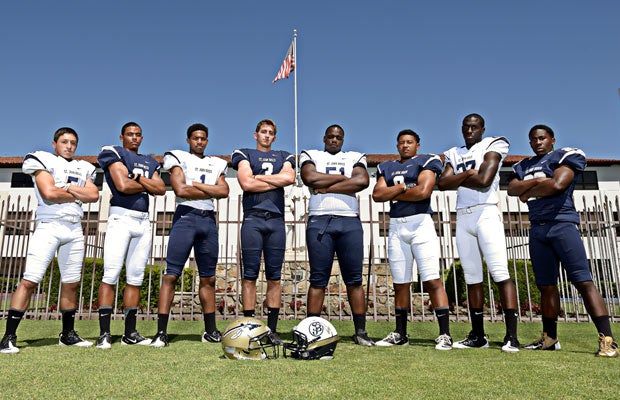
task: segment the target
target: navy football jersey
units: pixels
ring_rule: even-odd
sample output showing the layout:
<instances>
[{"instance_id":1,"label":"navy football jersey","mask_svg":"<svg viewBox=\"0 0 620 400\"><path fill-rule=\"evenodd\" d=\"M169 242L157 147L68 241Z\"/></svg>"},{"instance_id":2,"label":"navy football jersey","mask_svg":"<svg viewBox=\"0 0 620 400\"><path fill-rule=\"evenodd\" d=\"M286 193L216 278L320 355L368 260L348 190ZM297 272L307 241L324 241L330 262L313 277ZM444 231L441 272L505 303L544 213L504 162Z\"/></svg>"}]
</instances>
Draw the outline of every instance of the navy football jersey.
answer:
<instances>
[{"instance_id":1,"label":"navy football jersey","mask_svg":"<svg viewBox=\"0 0 620 400\"><path fill-rule=\"evenodd\" d=\"M573 194L575 183L577 176L585 170L586 164L585 154L580 149L572 148L564 148L547 153L542 156L536 156L525 159L519 162L513 166L513 170L519 180L527 180L542 177L553 177L554 171L559 167L563 165L570 167L575 173L575 177L566 190L555 196L528 199L527 204L528 204L530 221L536 222L547 221L562 221L579 223L579 217L576 211L573 200Z\"/></svg>"},{"instance_id":2,"label":"navy football jersey","mask_svg":"<svg viewBox=\"0 0 620 400\"><path fill-rule=\"evenodd\" d=\"M121 162L127 167L128 171L150 178L156 173L159 173L160 165L155 159L149 156L140 154L136 154L127 150L120 146L103 146L98 157L99 164L104 171L106 181L112 193L111 205L142 212L148 212L149 208L149 198L147 193L143 192L130 195L124 194L118 191L115 187L108 168L112 164L116 162Z\"/></svg>"},{"instance_id":3,"label":"navy football jersey","mask_svg":"<svg viewBox=\"0 0 620 400\"><path fill-rule=\"evenodd\" d=\"M418 177L422 171L427 170L433 171L437 177L442 172L442 163L440 157L432 155L419 155L407 160L403 164L399 161L387 161L379 164L377 168L377 177L384 177L387 186L393 186L403 184L418 183ZM425 213L433 214L429 198L421 201L401 201L391 202L390 209L390 218L396 218Z\"/></svg>"},{"instance_id":4,"label":"navy football jersey","mask_svg":"<svg viewBox=\"0 0 620 400\"><path fill-rule=\"evenodd\" d=\"M237 171L239 163L243 160L247 160L250 164L253 175L269 175L279 173L282 169L285 162L289 162L294 169L295 163L295 157L288 152L279 150L272 150L268 152L264 152L256 149L236 149L231 156L231 165ZM267 211L277 213L284 215L284 188L278 188L270 191L260 193L244 191L243 196L243 208L245 214L253 209Z\"/></svg>"}]
</instances>

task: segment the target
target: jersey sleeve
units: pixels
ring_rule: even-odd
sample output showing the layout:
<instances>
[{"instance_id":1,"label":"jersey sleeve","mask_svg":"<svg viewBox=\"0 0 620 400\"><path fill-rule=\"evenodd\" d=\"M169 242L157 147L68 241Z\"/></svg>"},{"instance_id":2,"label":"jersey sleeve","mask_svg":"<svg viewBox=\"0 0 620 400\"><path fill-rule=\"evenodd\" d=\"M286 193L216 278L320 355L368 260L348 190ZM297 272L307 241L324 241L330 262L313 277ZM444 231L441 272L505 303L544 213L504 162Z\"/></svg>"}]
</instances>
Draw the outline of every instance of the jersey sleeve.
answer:
<instances>
[{"instance_id":1,"label":"jersey sleeve","mask_svg":"<svg viewBox=\"0 0 620 400\"><path fill-rule=\"evenodd\" d=\"M315 162L313 158L313 150L302 150L301 154L300 155L300 166L302 166L306 164L307 163L315 164Z\"/></svg>"},{"instance_id":2,"label":"jersey sleeve","mask_svg":"<svg viewBox=\"0 0 620 400\"><path fill-rule=\"evenodd\" d=\"M455 167L453 159L454 157L454 148L451 148L449 149L443 153L444 155L444 166L448 164L453 165L451 166Z\"/></svg>"},{"instance_id":3,"label":"jersey sleeve","mask_svg":"<svg viewBox=\"0 0 620 400\"><path fill-rule=\"evenodd\" d=\"M95 166L86 161L82 161L82 163L86 172L85 177L87 181L89 179L93 182L95 182L96 176L96 170Z\"/></svg>"},{"instance_id":4,"label":"jersey sleeve","mask_svg":"<svg viewBox=\"0 0 620 400\"><path fill-rule=\"evenodd\" d=\"M234 150L231 156L231 165L234 170L238 170L238 166L241 161L245 160L249 161L249 157L245 149L238 149Z\"/></svg>"},{"instance_id":5,"label":"jersey sleeve","mask_svg":"<svg viewBox=\"0 0 620 400\"><path fill-rule=\"evenodd\" d=\"M281 151L283 162L288 162L291 164L292 168L295 168L296 161L296 157L292 154L286 151Z\"/></svg>"},{"instance_id":6,"label":"jersey sleeve","mask_svg":"<svg viewBox=\"0 0 620 400\"><path fill-rule=\"evenodd\" d=\"M24 174L33 175L36 171L43 170L50 171L53 165L52 154L47 152L41 151L35 151L37 152L28 153L24 158L22 166L22 170Z\"/></svg>"},{"instance_id":7,"label":"jersey sleeve","mask_svg":"<svg viewBox=\"0 0 620 400\"><path fill-rule=\"evenodd\" d=\"M423 165L423 169L426 170L430 170L436 174L441 174L443 167L441 160L439 156L432 154L428 154L428 158L424 164Z\"/></svg>"},{"instance_id":8,"label":"jersey sleeve","mask_svg":"<svg viewBox=\"0 0 620 400\"><path fill-rule=\"evenodd\" d=\"M172 150L174 151L169 151L164 153L162 168L163 171L169 171L173 168L177 166L181 167L181 159L182 157L178 150Z\"/></svg>"},{"instance_id":9,"label":"jersey sleeve","mask_svg":"<svg viewBox=\"0 0 620 400\"><path fill-rule=\"evenodd\" d=\"M228 163L224 160L218 157L215 157L217 161L216 160L218 168L220 171L218 177L222 175L226 176L228 169Z\"/></svg>"},{"instance_id":10,"label":"jersey sleeve","mask_svg":"<svg viewBox=\"0 0 620 400\"><path fill-rule=\"evenodd\" d=\"M559 152L560 158L558 162L559 165L564 165L568 166L572 169L577 172L584 172L586 165L586 159L585 154L582 150L575 148L562 148Z\"/></svg>"},{"instance_id":11,"label":"jersey sleeve","mask_svg":"<svg viewBox=\"0 0 620 400\"><path fill-rule=\"evenodd\" d=\"M362 167L366 169L367 165L366 154L361 153L357 152L351 152L351 156L353 161L353 168L358 167Z\"/></svg>"},{"instance_id":12,"label":"jersey sleeve","mask_svg":"<svg viewBox=\"0 0 620 400\"><path fill-rule=\"evenodd\" d=\"M378 181L380 177L384 177L385 180L385 171L386 163L388 162L383 162L377 165L377 179Z\"/></svg>"},{"instance_id":13,"label":"jersey sleeve","mask_svg":"<svg viewBox=\"0 0 620 400\"><path fill-rule=\"evenodd\" d=\"M509 148L509 141L504 137L490 137L490 142L486 149L485 153L492 151L500 154L502 160L508 154Z\"/></svg>"},{"instance_id":14,"label":"jersey sleeve","mask_svg":"<svg viewBox=\"0 0 620 400\"><path fill-rule=\"evenodd\" d=\"M524 176L522 163L523 159L513 165L512 168L512 175L510 180L516 178L520 180L523 180Z\"/></svg>"},{"instance_id":15,"label":"jersey sleeve","mask_svg":"<svg viewBox=\"0 0 620 400\"><path fill-rule=\"evenodd\" d=\"M110 165L116 162L122 162L122 158L116 146L103 146L98 156L98 161L101 168L105 169Z\"/></svg>"}]
</instances>

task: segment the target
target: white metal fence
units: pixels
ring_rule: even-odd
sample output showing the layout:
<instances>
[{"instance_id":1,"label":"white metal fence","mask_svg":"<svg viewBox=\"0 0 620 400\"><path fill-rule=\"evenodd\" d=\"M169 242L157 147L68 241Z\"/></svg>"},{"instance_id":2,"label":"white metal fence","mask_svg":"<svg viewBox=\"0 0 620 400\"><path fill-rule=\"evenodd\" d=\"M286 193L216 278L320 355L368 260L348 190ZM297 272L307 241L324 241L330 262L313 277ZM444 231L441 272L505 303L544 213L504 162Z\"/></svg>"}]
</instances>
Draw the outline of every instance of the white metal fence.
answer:
<instances>
[{"instance_id":1,"label":"white metal fence","mask_svg":"<svg viewBox=\"0 0 620 400\"><path fill-rule=\"evenodd\" d=\"M583 191L576 194L576 202L580 210L582 234L595 282L601 292L614 319L619 317L618 286L620 275L618 245L620 226L618 219L619 197L609 198L597 191ZM364 283L368 301L368 316L375 320L392 319L394 314L393 293L387 258L388 204L378 204L366 193L359 197L365 244ZM0 197L0 316L6 316L11 296L23 273L28 248L37 245L30 241L34 225L34 209L37 202L33 195L17 195ZM286 318L300 319L304 317L309 274L307 251L305 244L305 224L307 216L308 193L301 190L287 194L287 248L282 277L283 302L282 315ZM216 307L222 319L241 314L241 259L239 241L241 218L241 200L238 196L217 201L220 251L217 272ZM538 292L531 273L527 273L529 224L526 207L512 198L502 197L501 207L503 211L510 268L518 288L522 320L531 320L539 317ZM441 246L441 272L450 297L453 320L468 320L465 287L458 265L458 254L454 238L455 221L454 192L433 194L434 219ZM80 290L78 318L96 318L96 300L100 277L110 193L103 192L99 202L85 206L83 225L86 242L86 256ZM155 318L158 288L165 261L168 234L174 211L174 195L169 193L165 196L152 199L151 215L153 246L143 288L142 313L143 318ZM191 256L176 294L171 317L183 319L202 318L198 297L194 260ZM53 263L49 269L50 278L41 283L32 299L27 315L32 318L59 318L57 307L59 288L57 268ZM336 259L327 291L324 312L328 319L346 319L351 317L345 289L340 277ZM578 321L587 320L587 314L578 294L562 273L560 283L562 319ZM422 285L414 285L412 292L412 315L414 319L434 319L431 305ZM486 311L490 320L501 319L501 310L488 274L485 283L488 294ZM257 311L262 315L267 283L261 274L257 283ZM117 288L115 309L120 316L123 292Z\"/></svg>"}]
</instances>

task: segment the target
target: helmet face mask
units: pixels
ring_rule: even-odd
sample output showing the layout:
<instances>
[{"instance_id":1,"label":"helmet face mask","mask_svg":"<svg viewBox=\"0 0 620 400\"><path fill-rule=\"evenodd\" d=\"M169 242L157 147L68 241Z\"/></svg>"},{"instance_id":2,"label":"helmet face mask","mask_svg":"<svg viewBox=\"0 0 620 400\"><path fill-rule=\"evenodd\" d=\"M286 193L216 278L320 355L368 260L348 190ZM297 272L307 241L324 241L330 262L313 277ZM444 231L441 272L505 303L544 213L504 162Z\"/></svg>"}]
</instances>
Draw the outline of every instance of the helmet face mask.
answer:
<instances>
[{"instance_id":1,"label":"helmet face mask","mask_svg":"<svg viewBox=\"0 0 620 400\"><path fill-rule=\"evenodd\" d=\"M303 360L330 359L333 357L339 337L334 326L328 321L319 317L308 317L300 322L297 326L292 329L293 342L284 344L284 356Z\"/></svg>"},{"instance_id":2,"label":"helmet face mask","mask_svg":"<svg viewBox=\"0 0 620 400\"><path fill-rule=\"evenodd\" d=\"M267 342L267 337L271 331L263 322L257 319L249 317L243 317L232 321L225 329L222 335L222 347L224 352L224 356L230 359L251 360L259 360L278 357L277 347Z\"/></svg>"}]
</instances>

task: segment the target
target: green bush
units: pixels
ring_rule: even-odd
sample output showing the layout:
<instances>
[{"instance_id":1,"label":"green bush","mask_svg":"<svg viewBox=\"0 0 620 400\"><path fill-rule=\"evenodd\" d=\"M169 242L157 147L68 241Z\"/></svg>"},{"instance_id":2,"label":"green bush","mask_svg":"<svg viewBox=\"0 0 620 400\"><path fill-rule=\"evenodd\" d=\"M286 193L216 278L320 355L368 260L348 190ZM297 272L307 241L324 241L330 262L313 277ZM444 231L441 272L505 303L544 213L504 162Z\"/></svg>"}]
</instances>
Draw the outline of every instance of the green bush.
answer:
<instances>
[{"instance_id":1,"label":"green bush","mask_svg":"<svg viewBox=\"0 0 620 400\"><path fill-rule=\"evenodd\" d=\"M509 260L508 264L510 276L517 285L518 294L521 305L527 305L528 299L526 272L529 280L531 302L537 305L540 301L540 294L538 288L536 287L534 273L530 261L518 260ZM456 261L451 267L447 277L446 285L446 289L450 303L454 303L463 304L467 299L466 285L463 270L460 261ZM486 264L483 264L483 271L484 280L483 285L486 305L489 306L489 293L488 278ZM493 281L491 287L493 291L494 298L498 304L500 299L498 286ZM458 293L458 300L455 294L454 275L456 272L456 286ZM515 277L515 268L516 270L516 280Z\"/></svg>"},{"instance_id":2,"label":"green bush","mask_svg":"<svg viewBox=\"0 0 620 400\"><path fill-rule=\"evenodd\" d=\"M81 297L85 308L98 308L98 290L103 274L103 260L98 258L85 258L83 272L83 284L81 290ZM160 282L164 267L156 265L147 265L145 271L145 278L142 285L140 293L140 307L156 307L159 295ZM60 277L57 258L54 258L52 268L48 268L42 282L42 291L46 293L49 287L50 295L50 304L56 304L58 298ZM194 279L198 272L192 268L185 268L182 281L180 278L175 289L180 291L182 282L184 291L191 291L194 286ZM119 304L122 303L122 297L124 289L126 285L126 271L123 267L118 282ZM92 299L90 303L91 287L94 291ZM53 280L50 288L50 278ZM53 270L53 274L49 273ZM151 274L150 280L149 273Z\"/></svg>"}]
</instances>

